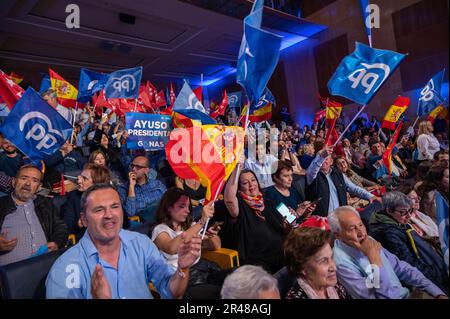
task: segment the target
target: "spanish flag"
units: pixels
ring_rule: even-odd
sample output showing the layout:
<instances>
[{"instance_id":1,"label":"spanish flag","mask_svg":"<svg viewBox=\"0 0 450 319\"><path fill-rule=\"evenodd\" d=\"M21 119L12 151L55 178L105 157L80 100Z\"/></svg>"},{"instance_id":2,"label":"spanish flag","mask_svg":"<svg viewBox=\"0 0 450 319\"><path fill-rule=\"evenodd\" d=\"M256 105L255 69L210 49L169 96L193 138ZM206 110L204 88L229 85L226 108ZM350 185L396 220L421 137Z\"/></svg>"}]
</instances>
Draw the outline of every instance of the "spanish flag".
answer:
<instances>
[{"instance_id":1,"label":"spanish flag","mask_svg":"<svg viewBox=\"0 0 450 319\"><path fill-rule=\"evenodd\" d=\"M435 109L430 112L428 119L431 123L434 123L435 119L439 116L440 116L445 119L448 114L448 109L443 106L445 105L442 104L438 106Z\"/></svg>"},{"instance_id":2,"label":"spanish flag","mask_svg":"<svg viewBox=\"0 0 450 319\"><path fill-rule=\"evenodd\" d=\"M342 111L342 104L338 103L340 104L329 104L326 108L326 116L325 114L327 125L328 123L328 129L327 134L325 138L325 141L326 145L331 145L335 143L339 136L336 131L335 128L335 124L338 118L339 118Z\"/></svg>"},{"instance_id":3,"label":"spanish flag","mask_svg":"<svg viewBox=\"0 0 450 319\"><path fill-rule=\"evenodd\" d=\"M236 166L239 159L243 153L244 141L244 130L240 127L232 126L210 125L203 125L194 127L173 130L170 134L169 141L166 145L166 155L169 162L176 175L184 179L197 179L207 189L205 198L207 202L214 201L218 196L222 190L227 180Z\"/></svg>"},{"instance_id":4,"label":"spanish flag","mask_svg":"<svg viewBox=\"0 0 450 319\"><path fill-rule=\"evenodd\" d=\"M49 73L51 84L51 88L56 91L58 103L66 107L76 107L77 101L78 90L72 85L63 78L61 76L51 69L49 69Z\"/></svg>"},{"instance_id":5,"label":"spanish flag","mask_svg":"<svg viewBox=\"0 0 450 319\"><path fill-rule=\"evenodd\" d=\"M172 112L171 114L172 118L172 124L173 128L187 128L197 126L201 126L201 122L200 121L189 118L177 112L173 111Z\"/></svg>"},{"instance_id":6,"label":"spanish flag","mask_svg":"<svg viewBox=\"0 0 450 319\"><path fill-rule=\"evenodd\" d=\"M395 130L395 125L396 123L399 119L401 115L405 112L408 107L410 103L410 98L406 97L398 96L387 112L382 123L381 128L386 128L390 130Z\"/></svg>"},{"instance_id":7,"label":"spanish flag","mask_svg":"<svg viewBox=\"0 0 450 319\"><path fill-rule=\"evenodd\" d=\"M388 174L391 175L392 173L392 152L397 142L398 136L402 128L404 122L400 122L394 133L392 138L382 157L383 162L387 169L388 170Z\"/></svg>"},{"instance_id":8,"label":"spanish flag","mask_svg":"<svg viewBox=\"0 0 450 319\"><path fill-rule=\"evenodd\" d=\"M253 113L249 114L249 123L256 122L262 122L271 119L272 115L272 108L273 104L269 102L263 107L255 110ZM242 110L240 122L244 125L246 117L248 105L247 103Z\"/></svg>"}]
</instances>

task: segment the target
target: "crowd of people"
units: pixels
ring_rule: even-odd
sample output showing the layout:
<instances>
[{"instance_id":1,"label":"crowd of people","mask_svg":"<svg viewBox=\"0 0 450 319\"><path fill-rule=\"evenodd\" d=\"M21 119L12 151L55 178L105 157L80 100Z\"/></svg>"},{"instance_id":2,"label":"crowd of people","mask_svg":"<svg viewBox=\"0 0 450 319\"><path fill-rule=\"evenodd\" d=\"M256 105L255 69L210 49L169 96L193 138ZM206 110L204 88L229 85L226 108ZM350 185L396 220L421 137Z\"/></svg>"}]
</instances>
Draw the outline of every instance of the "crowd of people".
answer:
<instances>
[{"instance_id":1,"label":"crowd of people","mask_svg":"<svg viewBox=\"0 0 450 319\"><path fill-rule=\"evenodd\" d=\"M419 122L418 132L410 129L401 136L392 154L392 171L390 175L382 158L389 140L386 132L380 133L378 120L363 113L353 124L336 148L325 143L328 128L322 120L302 127L288 116L280 123L271 122L252 124L247 131L245 153L228 179L219 200L205 204L206 188L194 179L183 179L173 173L164 151L128 150L126 144L128 135L123 117L100 112L90 107L71 111L57 104L54 90L48 89L42 97L75 126L73 136L54 154L44 159L45 170L36 166L9 141L0 136L0 267L58 249L66 249L53 265L46 280L46 298L151 298L157 295L163 298L219 298L358 299L449 298L448 263L443 255L437 222L438 198L448 201L449 181L448 125L433 132L440 120ZM224 270L202 257L202 251L222 248L237 250L240 267ZM77 285L67 286L67 265L76 265L80 277ZM344 112L335 125L339 134L349 122ZM222 116L220 122L231 126L230 116ZM143 225L150 225L145 233L137 231ZM264 135L264 143L250 137ZM68 241L69 233L77 239L75 244Z\"/></svg>"}]
</instances>

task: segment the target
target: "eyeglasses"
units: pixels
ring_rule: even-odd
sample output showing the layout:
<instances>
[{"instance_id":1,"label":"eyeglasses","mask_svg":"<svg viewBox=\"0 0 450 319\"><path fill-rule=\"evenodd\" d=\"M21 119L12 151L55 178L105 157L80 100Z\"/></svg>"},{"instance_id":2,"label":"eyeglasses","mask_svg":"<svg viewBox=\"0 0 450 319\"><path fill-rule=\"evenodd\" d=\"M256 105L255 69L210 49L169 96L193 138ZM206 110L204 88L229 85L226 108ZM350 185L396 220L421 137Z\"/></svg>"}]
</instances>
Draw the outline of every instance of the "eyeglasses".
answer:
<instances>
[{"instance_id":1,"label":"eyeglasses","mask_svg":"<svg viewBox=\"0 0 450 319\"><path fill-rule=\"evenodd\" d=\"M415 202L420 202L421 198L420 197L412 196L408 198Z\"/></svg>"},{"instance_id":2,"label":"eyeglasses","mask_svg":"<svg viewBox=\"0 0 450 319\"><path fill-rule=\"evenodd\" d=\"M132 170L134 169L139 170L145 168L147 168L147 166L143 166L135 164L131 163L133 164L130 164L130 169Z\"/></svg>"},{"instance_id":3,"label":"eyeglasses","mask_svg":"<svg viewBox=\"0 0 450 319\"><path fill-rule=\"evenodd\" d=\"M403 211L397 210L393 210L396 212L400 213L401 217L402 216L410 215L413 211L413 209L411 208L407 210L401 210Z\"/></svg>"}]
</instances>

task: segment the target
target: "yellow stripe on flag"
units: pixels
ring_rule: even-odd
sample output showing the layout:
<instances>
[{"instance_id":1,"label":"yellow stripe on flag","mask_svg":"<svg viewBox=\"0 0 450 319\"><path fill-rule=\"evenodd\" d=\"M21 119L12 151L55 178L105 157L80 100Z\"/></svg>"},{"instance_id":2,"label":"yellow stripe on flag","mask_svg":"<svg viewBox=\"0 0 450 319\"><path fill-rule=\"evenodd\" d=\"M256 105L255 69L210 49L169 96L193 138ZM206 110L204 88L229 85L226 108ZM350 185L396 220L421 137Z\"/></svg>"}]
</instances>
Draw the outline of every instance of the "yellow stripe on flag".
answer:
<instances>
[{"instance_id":1,"label":"yellow stripe on flag","mask_svg":"<svg viewBox=\"0 0 450 319\"><path fill-rule=\"evenodd\" d=\"M339 118L340 114L342 110L342 106L338 107L327 106L326 109L326 118L327 120L331 120Z\"/></svg>"}]
</instances>

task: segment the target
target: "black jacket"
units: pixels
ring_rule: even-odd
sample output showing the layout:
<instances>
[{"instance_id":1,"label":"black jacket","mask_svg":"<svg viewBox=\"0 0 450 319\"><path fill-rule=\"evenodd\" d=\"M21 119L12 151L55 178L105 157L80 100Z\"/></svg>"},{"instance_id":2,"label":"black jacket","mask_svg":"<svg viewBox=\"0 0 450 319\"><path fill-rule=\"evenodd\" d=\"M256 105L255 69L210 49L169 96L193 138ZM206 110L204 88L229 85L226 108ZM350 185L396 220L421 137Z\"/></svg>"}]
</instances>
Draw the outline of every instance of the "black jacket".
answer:
<instances>
[{"instance_id":1,"label":"black jacket","mask_svg":"<svg viewBox=\"0 0 450 319\"><path fill-rule=\"evenodd\" d=\"M313 201L319 198L322 198L317 204L317 206L313 214L325 217L329 216L328 215L328 211L330 194L328 182L327 178L323 172L319 171L316 177L311 184L306 187L306 200ZM337 196L339 201L339 205L342 206L347 205L347 189L344 178L341 172L332 167L331 178L336 188L337 192Z\"/></svg>"},{"instance_id":2,"label":"black jacket","mask_svg":"<svg viewBox=\"0 0 450 319\"><path fill-rule=\"evenodd\" d=\"M63 248L67 242L68 233L66 224L58 217L58 213L56 208L52 203L50 199L39 195L38 194L34 201L35 212L37 216L47 240L47 242L55 242L59 248ZM2 227L5 217L15 211L17 206L10 195L0 198L0 229Z\"/></svg>"}]
</instances>

